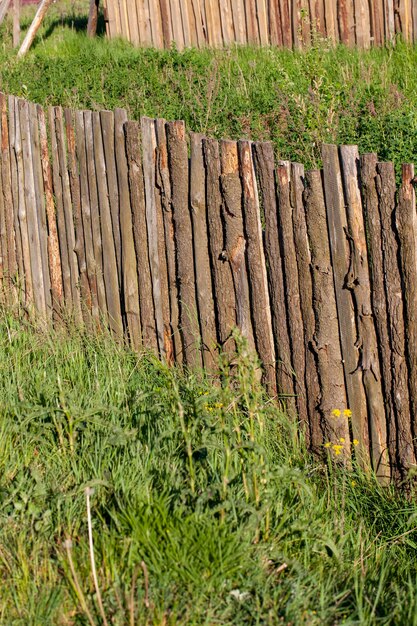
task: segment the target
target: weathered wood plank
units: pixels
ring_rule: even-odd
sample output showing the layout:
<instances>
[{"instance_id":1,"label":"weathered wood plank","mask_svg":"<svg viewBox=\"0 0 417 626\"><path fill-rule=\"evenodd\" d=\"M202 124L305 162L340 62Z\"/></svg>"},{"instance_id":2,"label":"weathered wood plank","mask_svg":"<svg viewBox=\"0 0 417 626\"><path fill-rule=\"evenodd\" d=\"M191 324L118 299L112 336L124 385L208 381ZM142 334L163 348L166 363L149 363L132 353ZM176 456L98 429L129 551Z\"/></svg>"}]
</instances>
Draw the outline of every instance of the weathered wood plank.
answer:
<instances>
[{"instance_id":1,"label":"weathered wood plank","mask_svg":"<svg viewBox=\"0 0 417 626\"><path fill-rule=\"evenodd\" d=\"M371 436L371 451L373 466L378 476L382 478L390 478L390 468L387 444L387 431L384 399L381 378L378 347L373 313L372 308L367 246L358 174L359 158L357 146L341 146L340 151L340 159L344 185L347 222L347 235L350 247L350 258L349 269L346 277L345 286L351 291L355 304L358 337L356 342L359 348L359 369L362 373L362 381L366 395L368 411L368 425Z\"/></svg>"},{"instance_id":2,"label":"weathered wood plank","mask_svg":"<svg viewBox=\"0 0 417 626\"><path fill-rule=\"evenodd\" d=\"M348 273L350 256L347 235L347 220L344 206L345 202L343 191L337 146L324 144L322 150L324 187L327 218L332 263L341 342L342 356L344 367L348 402L349 408L352 412L351 422L353 438L358 440L359 444L356 449L356 453L360 461L365 467L369 466L370 452L370 446L368 430L366 398L362 382L362 373L358 367L360 363L360 356L357 344L357 333L355 315L351 294L345 287L346 279Z\"/></svg>"},{"instance_id":3,"label":"weathered wood plank","mask_svg":"<svg viewBox=\"0 0 417 626\"><path fill-rule=\"evenodd\" d=\"M193 240L196 280L196 287L202 345L201 347L204 366L209 370L214 370L217 361L215 353L217 341L214 305L207 230L205 172L202 142L203 135L195 133L190 133L190 201L193 232Z\"/></svg>"},{"instance_id":4,"label":"weathered wood plank","mask_svg":"<svg viewBox=\"0 0 417 626\"><path fill-rule=\"evenodd\" d=\"M145 199L140 140L140 123L128 121L125 125L127 161L128 163L130 194L132 213L134 240L137 263L142 337L143 347L157 354L158 346L152 289L152 282L149 262Z\"/></svg>"},{"instance_id":5,"label":"weathered wood plank","mask_svg":"<svg viewBox=\"0 0 417 626\"><path fill-rule=\"evenodd\" d=\"M55 319L62 314L63 306L63 298L64 294L58 233L57 228L57 221L53 190L53 183L48 142L48 138L45 115L43 108L38 104L37 109L42 162L43 185L45 196L45 205L48 235L47 244L49 269L51 288L51 299L53 318Z\"/></svg>"},{"instance_id":6,"label":"weathered wood plank","mask_svg":"<svg viewBox=\"0 0 417 626\"><path fill-rule=\"evenodd\" d=\"M223 201L223 222L225 226L225 255L230 265L233 280L236 308L236 319L238 328L246 339L250 349L255 350L255 344L252 326L251 309L248 275L246 263L246 240L244 230L242 206L243 192L239 169L239 159L237 142L231 141L220 141L221 159L221 189Z\"/></svg>"},{"instance_id":7,"label":"weathered wood plank","mask_svg":"<svg viewBox=\"0 0 417 626\"><path fill-rule=\"evenodd\" d=\"M167 125L167 140L170 172L171 176L171 196L174 222L177 253L177 266L180 302L180 321L185 361L188 366L201 365L201 355L198 349L200 344L194 268L193 240L191 218L189 208L189 181L188 150L185 138L184 122L174 122Z\"/></svg>"},{"instance_id":8,"label":"weathered wood plank","mask_svg":"<svg viewBox=\"0 0 417 626\"><path fill-rule=\"evenodd\" d=\"M347 406L347 400L341 351L338 321L329 243L327 231L326 210L324 199L321 172L317 171L306 172L306 187L304 193L304 202L311 258L313 309L314 313L314 331L311 348L315 349L320 386L320 393L317 404L317 409L320 413L322 429L325 442L329 441L336 445L340 443L340 439L344 439L345 455L349 456L349 421L343 414L336 416L331 413L335 408L340 410Z\"/></svg>"},{"instance_id":9,"label":"weathered wood plank","mask_svg":"<svg viewBox=\"0 0 417 626\"><path fill-rule=\"evenodd\" d=\"M85 251L87 274L90 288L91 298L91 312L93 318L96 324L99 319L99 309L97 291L97 282L94 253L93 238L91 220L91 213L89 191L89 183L87 166L86 137L84 115L82 111L75 111L75 117L76 139L76 151L79 168L81 199L81 209L84 239Z\"/></svg>"},{"instance_id":10,"label":"weathered wood plank","mask_svg":"<svg viewBox=\"0 0 417 626\"><path fill-rule=\"evenodd\" d=\"M73 214L75 242L74 250L77 257L79 274L79 278L81 302L81 307L84 319L87 323L90 321L91 309L91 292L88 280L83 227L81 208L81 192L75 141L75 117L74 112L69 109L64 109L65 126L67 145L68 167L68 172L70 185Z\"/></svg>"},{"instance_id":11,"label":"weathered wood plank","mask_svg":"<svg viewBox=\"0 0 417 626\"><path fill-rule=\"evenodd\" d=\"M408 368L408 382L411 405L411 424L414 437L416 432L417 400L417 221L415 201L415 193L412 181L414 177L414 166L410 164L404 164L402 168L402 183L398 193L397 205L395 213L395 218L399 241L401 272L403 288L403 301L405 320L405 340ZM417 455L416 443L414 439L414 451Z\"/></svg>"},{"instance_id":12,"label":"weathered wood plank","mask_svg":"<svg viewBox=\"0 0 417 626\"><path fill-rule=\"evenodd\" d=\"M279 229L284 271L284 283L287 307L292 366L295 380L294 384L298 417L308 444L311 444L309 426L305 379L305 355L304 334L300 302L298 270L294 241L292 209L290 199L290 168L289 163L280 161L276 169L276 176L278 200L278 211Z\"/></svg>"},{"instance_id":13,"label":"weathered wood plank","mask_svg":"<svg viewBox=\"0 0 417 626\"><path fill-rule=\"evenodd\" d=\"M314 348L315 321L314 317L311 269L311 256L308 239L304 204L303 200L304 184L304 167L297 163L292 163L290 176L291 184L291 192L290 199L292 207L294 242L297 263L299 283L300 303L304 329L305 355L306 372L305 376L307 401L311 438L311 445L314 450L318 450L322 443L322 434L320 426L321 416L317 409L319 403L320 391Z\"/></svg>"},{"instance_id":14,"label":"weathered wood plank","mask_svg":"<svg viewBox=\"0 0 417 626\"><path fill-rule=\"evenodd\" d=\"M142 164L145 188L145 204L148 240L148 251L151 274L153 298L159 350L161 355L166 358L165 341L165 334L170 332L165 327L165 320L169 326L169 320L164 318L163 304L162 300L167 294L162 292L163 288L167 291L167 283L162 288L161 273L160 251L159 241L161 233L158 228L158 218L156 200L156 137L155 122L152 118L142 117L141 122L142 152Z\"/></svg>"},{"instance_id":15,"label":"weathered wood plank","mask_svg":"<svg viewBox=\"0 0 417 626\"><path fill-rule=\"evenodd\" d=\"M132 212L130 202L129 184L124 125L127 120L127 112L122 109L116 109L114 114L115 128L116 163L119 192L120 212L120 227L122 250L122 283L124 302L124 309L129 337L133 347L141 346L141 331L139 297L135 247L133 233Z\"/></svg>"},{"instance_id":16,"label":"weathered wood plank","mask_svg":"<svg viewBox=\"0 0 417 626\"><path fill-rule=\"evenodd\" d=\"M167 357L167 362L171 362L169 356L173 349L172 355L178 363L182 363L182 342L179 327L179 301L176 268L176 254L171 196L171 189L166 132L166 122L162 119L157 119L156 124L157 146L157 163L156 182L159 192L162 209L162 214L164 233L168 288L170 313L169 326L166 330L166 334L165 338Z\"/></svg>"},{"instance_id":17,"label":"weathered wood plank","mask_svg":"<svg viewBox=\"0 0 417 626\"><path fill-rule=\"evenodd\" d=\"M14 206L12 188L12 178L10 157L9 130L7 114L7 101L5 95L0 92L1 139L1 150L0 171L1 183L5 213L8 259L8 268L9 288L13 294L14 299L16 295L17 266L15 232L14 219Z\"/></svg>"},{"instance_id":18,"label":"weathered wood plank","mask_svg":"<svg viewBox=\"0 0 417 626\"><path fill-rule=\"evenodd\" d=\"M399 246L393 220L395 215L396 191L395 171L392 163L376 163L376 185L377 197L381 227L381 243L383 254L383 285L386 294L387 320L387 325L391 350L386 376L388 385L388 375L391 375L391 391L396 423L391 426L390 433L396 434L396 455L394 459L398 464L400 471L407 471L411 465L415 464L415 457L411 424L410 401L408 383L409 378L406 354L406 341L404 323L404 306L399 261Z\"/></svg>"},{"instance_id":19,"label":"weathered wood plank","mask_svg":"<svg viewBox=\"0 0 417 626\"><path fill-rule=\"evenodd\" d=\"M273 147L271 142L254 143L254 157L265 220L265 239L264 243L265 255L268 272L269 289L273 329L275 341L278 394L282 397L290 414L295 417L296 413L295 406L295 395L293 373L285 296L282 252L279 237L279 232L277 212L277 193L275 179L275 168Z\"/></svg>"},{"instance_id":20,"label":"weathered wood plank","mask_svg":"<svg viewBox=\"0 0 417 626\"><path fill-rule=\"evenodd\" d=\"M121 311L120 295L117 271L117 265L113 235L112 224L109 200L109 193L102 135L100 116L99 112L93 112L93 130L95 165L97 176L97 184L100 214L101 236L103 252L103 276L106 296L107 312L109 325L116 338L121 339L123 336L123 325Z\"/></svg>"},{"instance_id":21,"label":"weathered wood plank","mask_svg":"<svg viewBox=\"0 0 417 626\"><path fill-rule=\"evenodd\" d=\"M204 139L203 145L206 173L206 197L210 255L214 287L218 340L221 348L224 352L233 353L235 345L231 337L231 333L236 324L236 315L232 273L224 251L224 236L221 216L222 202L220 187L220 164L219 145L216 140Z\"/></svg>"}]
</instances>

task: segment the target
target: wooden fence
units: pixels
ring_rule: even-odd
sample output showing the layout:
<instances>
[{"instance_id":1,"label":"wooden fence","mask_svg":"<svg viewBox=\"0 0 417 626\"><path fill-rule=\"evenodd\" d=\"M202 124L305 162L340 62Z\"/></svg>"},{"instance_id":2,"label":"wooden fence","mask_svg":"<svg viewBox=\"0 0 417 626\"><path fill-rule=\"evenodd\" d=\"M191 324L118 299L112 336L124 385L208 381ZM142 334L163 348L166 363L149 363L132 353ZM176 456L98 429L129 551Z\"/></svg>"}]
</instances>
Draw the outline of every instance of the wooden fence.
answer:
<instances>
[{"instance_id":1,"label":"wooden fence","mask_svg":"<svg viewBox=\"0 0 417 626\"><path fill-rule=\"evenodd\" d=\"M0 163L0 292L3 302L20 301L29 315L36 313L58 324L65 310L76 322L94 328L106 323L117 338L127 338L135 349L148 348L170 363L177 362L192 367L215 368L217 348L233 354L232 328L237 327L263 362L263 380L271 395L279 394L299 422L311 447L320 451L327 442L331 454L348 459L353 451L365 466L370 460L382 477L403 475L416 461L417 369L417 225L413 166L403 165L401 186L397 189L393 164L379 162L373 153L359 157L356 146L323 146L323 171L305 171L300 164L274 160L272 144L213 140L185 130L184 123L144 118L139 122L129 121L125 110L95 112L43 107L0 93L1 148Z\"/></svg>"},{"instance_id":2,"label":"wooden fence","mask_svg":"<svg viewBox=\"0 0 417 626\"><path fill-rule=\"evenodd\" d=\"M406 41L417 41L417 3L412 0L185 0L104 0L107 32L110 37L122 36L136 45L146 45L158 48L170 47L174 41L178 49L191 46L227 46L234 43L241 44L270 45L296 48L309 44L316 34L334 41L366 48L391 40L400 32Z\"/></svg>"}]
</instances>

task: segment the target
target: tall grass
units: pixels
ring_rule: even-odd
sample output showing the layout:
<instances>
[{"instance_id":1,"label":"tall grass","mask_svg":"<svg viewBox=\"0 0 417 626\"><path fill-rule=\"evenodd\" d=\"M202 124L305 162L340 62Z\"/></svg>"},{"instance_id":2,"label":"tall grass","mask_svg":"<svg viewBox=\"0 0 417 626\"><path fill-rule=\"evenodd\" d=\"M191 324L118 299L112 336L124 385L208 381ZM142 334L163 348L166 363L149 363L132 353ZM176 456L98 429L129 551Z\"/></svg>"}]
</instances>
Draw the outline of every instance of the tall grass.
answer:
<instances>
[{"instance_id":1,"label":"tall grass","mask_svg":"<svg viewBox=\"0 0 417 626\"><path fill-rule=\"evenodd\" d=\"M105 336L94 337L74 331L46 333L3 312L0 321L0 563L0 624L77 624L102 623L91 568L85 489L90 497L95 566L104 613L109 624L417 624L416 593L416 504L357 471L339 471L309 456L296 428L264 394L257 381L256 361L241 348L233 366L225 360L219 364L219 375L215 380L204 373L169 369L150 355L137 355Z\"/></svg>"}]
</instances>

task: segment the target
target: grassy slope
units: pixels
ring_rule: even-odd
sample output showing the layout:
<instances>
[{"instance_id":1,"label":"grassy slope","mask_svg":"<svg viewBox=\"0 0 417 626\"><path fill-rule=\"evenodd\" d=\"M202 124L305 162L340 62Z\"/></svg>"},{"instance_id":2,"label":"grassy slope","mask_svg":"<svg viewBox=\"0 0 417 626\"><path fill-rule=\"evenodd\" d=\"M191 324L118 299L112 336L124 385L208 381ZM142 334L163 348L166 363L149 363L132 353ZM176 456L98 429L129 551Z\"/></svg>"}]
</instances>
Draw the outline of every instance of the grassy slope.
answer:
<instances>
[{"instance_id":1,"label":"grassy slope","mask_svg":"<svg viewBox=\"0 0 417 626\"><path fill-rule=\"evenodd\" d=\"M69 537L73 540L72 553L80 583L95 621L99 624L88 556L85 487L93 486L93 527L100 586L107 616L115 625L129 624L130 606L135 606L136 624L362 624L417 624L415 505L354 472L342 474L312 462L283 415L265 399L255 380L253 362L242 356L232 379L226 372L222 387L216 387L205 375L170 371L150 357L140 358L108 340L55 333L48 336L3 314L0 325L0 575L5 582L0 589L0 624L87 624L75 590L63 541ZM149 610L144 605L144 581L140 564L143 559L149 571Z\"/></svg>"},{"instance_id":2,"label":"grassy slope","mask_svg":"<svg viewBox=\"0 0 417 626\"><path fill-rule=\"evenodd\" d=\"M302 161L308 168L320 164L320 142L358 143L362 152L377 151L382 159L391 159L398 163L417 159L417 49L400 44L396 48L361 52L340 48L330 51L323 43L304 54L272 49L256 50L248 48L219 51L187 51L181 54L173 51L135 50L129 44L118 41L109 42L101 38L89 42L84 34L85 23L78 14L86 5L79 0L74 3L58 3L48 18L33 50L25 61L17 62L10 50L10 25L3 29L4 46L0 53L0 85L3 90L47 104L62 104L82 108L111 108L124 105L132 116L145 115L185 119L190 129L218 137L273 139L279 157Z\"/></svg>"}]
</instances>

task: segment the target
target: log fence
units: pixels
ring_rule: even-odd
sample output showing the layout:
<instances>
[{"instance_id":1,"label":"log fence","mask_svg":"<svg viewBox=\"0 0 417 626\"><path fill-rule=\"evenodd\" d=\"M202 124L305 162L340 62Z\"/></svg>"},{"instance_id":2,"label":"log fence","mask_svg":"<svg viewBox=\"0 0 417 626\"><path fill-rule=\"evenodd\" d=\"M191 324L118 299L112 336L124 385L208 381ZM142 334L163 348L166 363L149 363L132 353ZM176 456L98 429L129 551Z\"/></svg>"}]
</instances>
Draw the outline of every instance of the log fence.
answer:
<instances>
[{"instance_id":1,"label":"log fence","mask_svg":"<svg viewBox=\"0 0 417 626\"><path fill-rule=\"evenodd\" d=\"M359 155L356 146L323 145L323 170L305 172L301 164L275 160L271 142L219 141L186 131L184 123L144 118L140 122L129 120L125 110L90 112L51 107L47 110L21 99L0 94L0 293L3 304L19 302L26 313L59 325L66 318L93 331L106 325L117 340L129 342L135 351L150 350L168 363L215 371L218 351L234 354L232 331L236 326L262 364L260 371L269 394L282 402L299 425L311 449L337 451L348 460L352 454L366 467L371 464L382 479L404 477L417 460L417 225L414 167L403 165L401 185L397 188L393 164L379 162L375 154Z\"/></svg>"},{"instance_id":2,"label":"log fence","mask_svg":"<svg viewBox=\"0 0 417 626\"><path fill-rule=\"evenodd\" d=\"M393 41L398 33L407 41L417 41L417 4L413 0L334 0L105 0L104 5L107 34L111 37L123 37L136 45L169 48L174 44L180 50L186 47L245 45L268 45L291 48L299 48L312 43L317 36L333 42L364 48Z\"/></svg>"}]
</instances>

